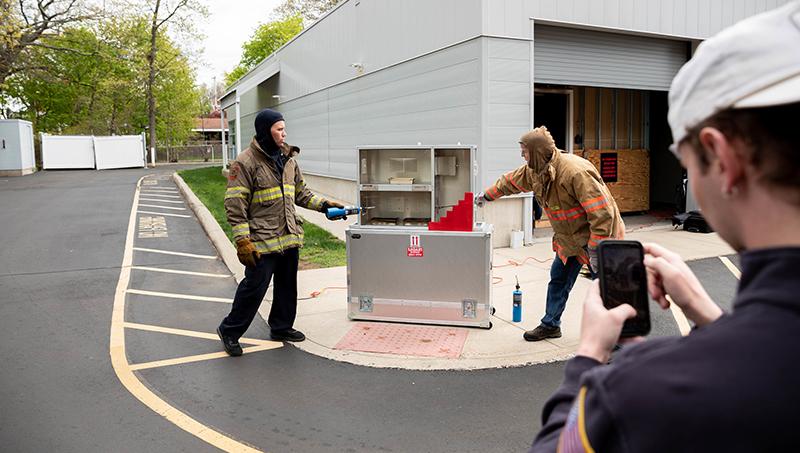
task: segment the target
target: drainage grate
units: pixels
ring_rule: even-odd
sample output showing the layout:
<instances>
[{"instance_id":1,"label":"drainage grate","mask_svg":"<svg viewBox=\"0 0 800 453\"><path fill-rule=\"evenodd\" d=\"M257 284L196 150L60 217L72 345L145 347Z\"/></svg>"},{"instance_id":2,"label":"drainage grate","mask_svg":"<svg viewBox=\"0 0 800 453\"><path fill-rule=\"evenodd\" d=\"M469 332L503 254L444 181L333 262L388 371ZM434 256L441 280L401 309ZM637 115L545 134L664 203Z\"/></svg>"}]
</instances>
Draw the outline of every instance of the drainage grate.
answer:
<instances>
[{"instance_id":1,"label":"drainage grate","mask_svg":"<svg viewBox=\"0 0 800 453\"><path fill-rule=\"evenodd\" d=\"M350 330L336 345L334 349L416 356L458 358L461 353L468 334L467 328L451 328L363 322L353 326Z\"/></svg>"}]
</instances>

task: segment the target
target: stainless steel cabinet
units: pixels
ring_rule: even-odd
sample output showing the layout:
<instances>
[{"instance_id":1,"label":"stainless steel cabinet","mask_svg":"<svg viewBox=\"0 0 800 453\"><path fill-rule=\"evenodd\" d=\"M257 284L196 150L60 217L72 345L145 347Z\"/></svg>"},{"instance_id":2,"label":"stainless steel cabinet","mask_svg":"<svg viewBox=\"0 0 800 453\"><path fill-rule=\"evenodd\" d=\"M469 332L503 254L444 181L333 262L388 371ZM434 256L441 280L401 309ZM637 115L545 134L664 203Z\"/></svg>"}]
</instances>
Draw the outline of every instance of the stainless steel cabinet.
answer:
<instances>
[{"instance_id":1,"label":"stainless steel cabinet","mask_svg":"<svg viewBox=\"0 0 800 453\"><path fill-rule=\"evenodd\" d=\"M350 319L415 322L419 323L457 325L490 328L493 309L491 298L491 263L492 249L491 238L492 226L487 224L478 224L472 232L453 232L403 228L373 228L354 225L347 230L348 278L348 315Z\"/></svg>"},{"instance_id":2,"label":"stainless steel cabinet","mask_svg":"<svg viewBox=\"0 0 800 453\"><path fill-rule=\"evenodd\" d=\"M348 315L350 319L394 321L470 326L490 328L492 311L491 286L492 225L476 223L472 231L428 231L428 222L438 220L476 186L477 171L474 147L456 145L437 147L366 147L359 149L358 199L362 207L374 207L362 213L357 224L347 230L348 286Z\"/></svg>"}]
</instances>

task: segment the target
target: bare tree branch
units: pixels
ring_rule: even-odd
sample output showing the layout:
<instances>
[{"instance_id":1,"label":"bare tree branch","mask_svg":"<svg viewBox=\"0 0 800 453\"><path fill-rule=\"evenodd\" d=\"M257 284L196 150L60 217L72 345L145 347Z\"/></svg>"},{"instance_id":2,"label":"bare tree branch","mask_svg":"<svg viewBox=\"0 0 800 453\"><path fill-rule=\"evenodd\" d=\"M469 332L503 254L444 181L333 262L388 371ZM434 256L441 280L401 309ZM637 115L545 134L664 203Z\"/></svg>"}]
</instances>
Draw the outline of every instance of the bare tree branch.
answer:
<instances>
[{"instance_id":1,"label":"bare tree branch","mask_svg":"<svg viewBox=\"0 0 800 453\"><path fill-rule=\"evenodd\" d=\"M67 47L57 46L46 44L40 42L36 42L31 44L31 46L36 47L44 48L52 50L61 51L72 53L83 56L89 57L93 57L97 56L97 52L85 52L75 49Z\"/></svg>"},{"instance_id":2,"label":"bare tree branch","mask_svg":"<svg viewBox=\"0 0 800 453\"><path fill-rule=\"evenodd\" d=\"M25 11L24 4L24 0L19 0L19 5L22 16L25 21L26 25L30 25L30 22Z\"/></svg>"},{"instance_id":3,"label":"bare tree branch","mask_svg":"<svg viewBox=\"0 0 800 453\"><path fill-rule=\"evenodd\" d=\"M187 4L189 0L181 0L169 14L163 19L157 23L156 28L161 28L159 27L168 21L176 14L178 10L187 5Z\"/></svg>"}]
</instances>

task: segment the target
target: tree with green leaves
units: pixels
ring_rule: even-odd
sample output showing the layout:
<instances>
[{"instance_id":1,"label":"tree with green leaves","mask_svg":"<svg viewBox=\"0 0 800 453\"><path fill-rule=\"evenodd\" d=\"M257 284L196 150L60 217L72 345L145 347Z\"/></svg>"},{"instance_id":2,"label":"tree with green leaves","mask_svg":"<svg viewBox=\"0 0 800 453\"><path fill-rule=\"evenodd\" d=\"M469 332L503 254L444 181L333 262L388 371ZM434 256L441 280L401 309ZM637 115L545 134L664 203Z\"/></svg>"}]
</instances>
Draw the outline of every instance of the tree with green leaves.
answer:
<instances>
[{"instance_id":1,"label":"tree with green leaves","mask_svg":"<svg viewBox=\"0 0 800 453\"><path fill-rule=\"evenodd\" d=\"M298 14L287 18L266 23L259 26L250 39L242 45L242 56L239 63L225 78L227 85L231 84L240 78L303 30L302 19Z\"/></svg>"},{"instance_id":2,"label":"tree with green leaves","mask_svg":"<svg viewBox=\"0 0 800 453\"><path fill-rule=\"evenodd\" d=\"M30 54L31 64L39 69L18 73L8 79L8 93L22 108L17 115L33 122L37 131L55 133L88 134L139 134L149 122L147 100L144 91L149 75L149 66L146 57L150 49L149 22L145 17L111 18L101 23L94 29L87 27L66 29L62 34L45 39L46 47L39 47ZM193 119L200 111L200 91L195 87L194 74L188 58L163 29L157 36L158 53L156 63L158 70L153 89L157 113L155 130L162 143L167 140L175 142L185 140L190 133ZM51 47L71 48L76 52L54 51Z\"/></svg>"},{"instance_id":3,"label":"tree with green leaves","mask_svg":"<svg viewBox=\"0 0 800 453\"><path fill-rule=\"evenodd\" d=\"M147 91L148 113L148 128L151 153L155 151L156 135L156 111L155 88L158 65L159 40L158 35L169 23L176 22L185 29L191 29L190 17L197 14L206 15L205 6L197 0L149 0L148 5L150 12L150 46L147 56L148 68Z\"/></svg>"},{"instance_id":4,"label":"tree with green leaves","mask_svg":"<svg viewBox=\"0 0 800 453\"><path fill-rule=\"evenodd\" d=\"M59 32L68 26L84 22L94 17L94 12L81 0L0 0L0 90L5 86L5 80L13 74L38 67L33 66L28 58L33 49L47 47L52 50L71 52L77 52L71 48L63 48L46 41L50 37L57 36Z\"/></svg>"},{"instance_id":5,"label":"tree with green leaves","mask_svg":"<svg viewBox=\"0 0 800 453\"><path fill-rule=\"evenodd\" d=\"M276 8L275 13L278 18L287 18L299 15L303 20L304 26L308 26L326 13L334 8L341 0L285 0Z\"/></svg>"}]
</instances>

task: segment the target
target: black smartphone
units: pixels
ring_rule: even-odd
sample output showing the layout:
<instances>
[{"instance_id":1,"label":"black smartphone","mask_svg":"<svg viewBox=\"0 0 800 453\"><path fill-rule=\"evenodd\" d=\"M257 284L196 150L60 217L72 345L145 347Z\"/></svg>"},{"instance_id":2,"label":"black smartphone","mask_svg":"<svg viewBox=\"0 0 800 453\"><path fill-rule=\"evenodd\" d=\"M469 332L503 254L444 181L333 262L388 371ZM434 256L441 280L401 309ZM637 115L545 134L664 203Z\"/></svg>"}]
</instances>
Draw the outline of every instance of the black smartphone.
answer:
<instances>
[{"instance_id":1,"label":"black smartphone","mask_svg":"<svg viewBox=\"0 0 800 453\"><path fill-rule=\"evenodd\" d=\"M644 258L643 246L638 241L620 240L604 240L598 244L598 261L601 295L605 307L610 309L625 303L630 304L636 311L636 316L626 321L623 326L621 336L626 337L647 335L651 328L646 270L643 262Z\"/></svg>"}]
</instances>

